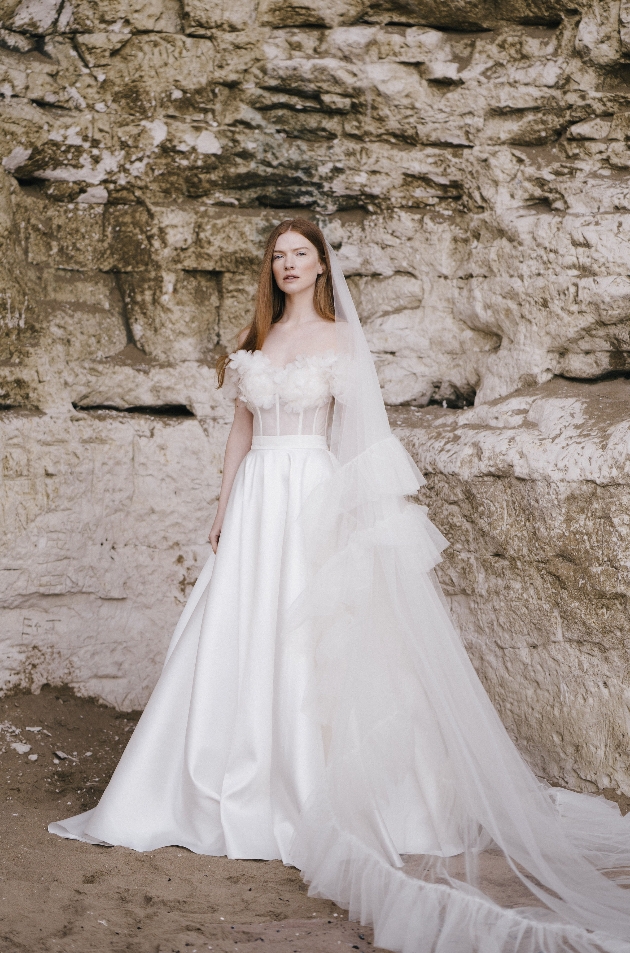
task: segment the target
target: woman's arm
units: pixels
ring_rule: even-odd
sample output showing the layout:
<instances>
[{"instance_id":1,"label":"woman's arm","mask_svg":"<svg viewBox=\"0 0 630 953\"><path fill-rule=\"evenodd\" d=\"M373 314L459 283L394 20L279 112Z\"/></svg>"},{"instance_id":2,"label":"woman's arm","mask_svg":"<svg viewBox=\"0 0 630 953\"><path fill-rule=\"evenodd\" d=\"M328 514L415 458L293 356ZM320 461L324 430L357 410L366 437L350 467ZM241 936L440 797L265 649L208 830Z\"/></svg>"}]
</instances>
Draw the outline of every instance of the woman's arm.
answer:
<instances>
[{"instance_id":1,"label":"woman's arm","mask_svg":"<svg viewBox=\"0 0 630 953\"><path fill-rule=\"evenodd\" d=\"M236 474L241 462L251 448L253 429L253 416L241 399L236 399L234 418L226 446L221 487L216 515L208 538L215 554L217 550L223 521L229 497Z\"/></svg>"}]
</instances>

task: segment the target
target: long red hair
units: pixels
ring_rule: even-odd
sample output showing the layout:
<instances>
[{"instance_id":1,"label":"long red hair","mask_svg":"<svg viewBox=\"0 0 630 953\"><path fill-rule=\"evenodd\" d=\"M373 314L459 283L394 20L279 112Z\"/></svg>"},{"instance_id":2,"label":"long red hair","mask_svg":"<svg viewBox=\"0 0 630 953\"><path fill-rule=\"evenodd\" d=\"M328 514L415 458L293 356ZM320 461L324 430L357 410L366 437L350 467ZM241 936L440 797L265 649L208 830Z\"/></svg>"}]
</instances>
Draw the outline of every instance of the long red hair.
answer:
<instances>
[{"instance_id":1,"label":"long red hair","mask_svg":"<svg viewBox=\"0 0 630 953\"><path fill-rule=\"evenodd\" d=\"M271 328L283 315L285 306L285 294L278 286L273 275L272 264L273 254L278 237L289 231L298 232L311 242L317 251L320 262L324 267L323 273L317 277L314 290L313 303L316 311L323 319L335 321L333 288L329 256L323 234L317 226L306 219L296 218L283 221L271 232L267 242L261 266L253 321L243 330L247 332L240 349L254 351L261 348ZM223 355L217 362L218 387L223 385L226 367L230 355Z\"/></svg>"}]
</instances>

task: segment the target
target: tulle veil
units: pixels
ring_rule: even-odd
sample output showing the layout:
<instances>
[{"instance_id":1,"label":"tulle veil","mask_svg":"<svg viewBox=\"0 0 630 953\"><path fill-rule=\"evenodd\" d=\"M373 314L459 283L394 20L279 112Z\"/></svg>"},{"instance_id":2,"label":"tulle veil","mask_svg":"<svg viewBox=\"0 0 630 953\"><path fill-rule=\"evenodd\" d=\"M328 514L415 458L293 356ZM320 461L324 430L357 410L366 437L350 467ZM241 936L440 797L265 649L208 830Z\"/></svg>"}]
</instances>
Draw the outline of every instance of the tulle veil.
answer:
<instances>
[{"instance_id":1,"label":"tulle veil","mask_svg":"<svg viewBox=\"0 0 630 953\"><path fill-rule=\"evenodd\" d=\"M333 475L308 498L301 514L311 571L308 586L293 605L285 623L298 651L309 653L314 676L306 706L323 731L327 750L326 782L310 797L294 840L293 853L313 895L328 897L349 910L351 917L374 925L376 945L404 953L587 953L630 951L630 893L621 888L630 865L630 816L622 818L616 805L599 798L548 787L537 779L514 746L477 677L451 619L433 569L447 543L419 505L410 500L425 480L390 428L373 361L339 262L329 245L339 346L345 371L343 393L336 399L330 446L338 464ZM481 874L489 863L513 880L527 901L505 902Z\"/></svg>"}]
</instances>

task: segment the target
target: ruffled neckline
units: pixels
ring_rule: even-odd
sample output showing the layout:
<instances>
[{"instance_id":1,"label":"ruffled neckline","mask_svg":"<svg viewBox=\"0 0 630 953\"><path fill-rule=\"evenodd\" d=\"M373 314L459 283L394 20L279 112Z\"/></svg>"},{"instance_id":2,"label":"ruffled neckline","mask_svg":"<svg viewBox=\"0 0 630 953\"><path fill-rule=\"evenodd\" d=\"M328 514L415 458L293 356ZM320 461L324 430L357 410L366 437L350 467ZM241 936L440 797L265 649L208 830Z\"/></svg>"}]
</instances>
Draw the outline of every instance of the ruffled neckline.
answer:
<instances>
[{"instance_id":1,"label":"ruffled neckline","mask_svg":"<svg viewBox=\"0 0 630 953\"><path fill-rule=\"evenodd\" d=\"M230 358L240 355L248 355L251 357L258 355L273 369L279 371L287 370L295 365L313 361L317 362L322 361L327 362L332 359L337 359L340 353L332 349L330 349L312 354L299 354L292 360L282 365L275 364L266 353L259 349L252 351L244 349L240 349L230 354Z\"/></svg>"},{"instance_id":2,"label":"ruffled neckline","mask_svg":"<svg viewBox=\"0 0 630 953\"><path fill-rule=\"evenodd\" d=\"M230 355L227 370L227 396L240 396L247 405L269 410L278 399L288 413L299 413L308 408L322 405L340 392L341 361L339 353L331 349L313 354L301 354L282 365L277 365L261 350L251 351L240 349Z\"/></svg>"}]
</instances>

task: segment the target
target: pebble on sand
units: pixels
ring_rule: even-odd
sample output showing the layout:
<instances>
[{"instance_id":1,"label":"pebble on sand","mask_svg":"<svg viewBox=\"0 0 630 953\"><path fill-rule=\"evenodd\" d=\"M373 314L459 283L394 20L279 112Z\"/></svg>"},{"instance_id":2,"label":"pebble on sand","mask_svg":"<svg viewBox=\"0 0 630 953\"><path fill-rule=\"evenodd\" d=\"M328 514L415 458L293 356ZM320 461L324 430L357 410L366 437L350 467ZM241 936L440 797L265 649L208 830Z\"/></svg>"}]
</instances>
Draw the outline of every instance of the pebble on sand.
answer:
<instances>
[{"instance_id":1,"label":"pebble on sand","mask_svg":"<svg viewBox=\"0 0 630 953\"><path fill-rule=\"evenodd\" d=\"M31 749L31 745L19 742L14 742L9 746L20 754L24 754L28 753Z\"/></svg>"}]
</instances>

